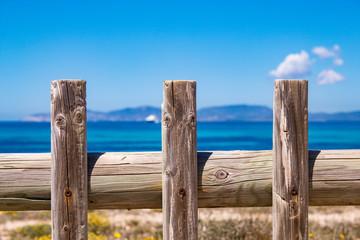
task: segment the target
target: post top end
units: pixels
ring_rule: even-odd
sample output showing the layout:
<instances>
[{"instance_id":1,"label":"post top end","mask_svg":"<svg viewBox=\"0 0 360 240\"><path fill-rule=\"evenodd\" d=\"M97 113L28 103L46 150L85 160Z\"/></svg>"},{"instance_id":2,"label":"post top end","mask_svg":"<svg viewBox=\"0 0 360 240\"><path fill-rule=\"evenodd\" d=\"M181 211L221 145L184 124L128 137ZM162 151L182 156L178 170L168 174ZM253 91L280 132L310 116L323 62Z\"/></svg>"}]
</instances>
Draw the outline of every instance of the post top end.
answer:
<instances>
[{"instance_id":1,"label":"post top end","mask_svg":"<svg viewBox=\"0 0 360 240\"><path fill-rule=\"evenodd\" d=\"M57 79L59 80L54 80L51 82L79 82L86 83L86 80L78 79Z\"/></svg>"}]
</instances>

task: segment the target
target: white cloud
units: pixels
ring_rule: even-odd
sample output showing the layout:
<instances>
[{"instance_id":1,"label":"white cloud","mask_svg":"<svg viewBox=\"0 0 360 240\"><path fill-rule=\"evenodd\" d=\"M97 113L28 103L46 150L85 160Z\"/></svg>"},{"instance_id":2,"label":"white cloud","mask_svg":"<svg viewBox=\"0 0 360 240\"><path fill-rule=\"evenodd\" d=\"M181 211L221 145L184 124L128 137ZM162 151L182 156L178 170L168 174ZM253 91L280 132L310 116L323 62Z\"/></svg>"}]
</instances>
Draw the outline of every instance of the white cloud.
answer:
<instances>
[{"instance_id":1,"label":"white cloud","mask_svg":"<svg viewBox=\"0 0 360 240\"><path fill-rule=\"evenodd\" d=\"M330 50L322 46L319 47L314 47L312 50L313 53L317 55L322 59L333 57L337 56L335 51L330 49Z\"/></svg>"},{"instance_id":2,"label":"white cloud","mask_svg":"<svg viewBox=\"0 0 360 240\"><path fill-rule=\"evenodd\" d=\"M327 48L323 46L315 47L312 50L312 52L317 55L320 59L333 58L334 58L333 64L334 62L334 64L339 66L343 64L343 60L340 56L341 54L341 50L339 45L335 44L332 49L327 49Z\"/></svg>"},{"instance_id":3,"label":"white cloud","mask_svg":"<svg viewBox=\"0 0 360 240\"><path fill-rule=\"evenodd\" d=\"M285 58L283 62L279 64L276 70L269 71L269 75L278 78L295 78L299 77L304 76L310 73L310 67L312 63L312 62L309 58L309 54L305 51L304 50L299 53L290 54Z\"/></svg>"},{"instance_id":4,"label":"white cloud","mask_svg":"<svg viewBox=\"0 0 360 240\"><path fill-rule=\"evenodd\" d=\"M319 73L317 81L319 82L317 83L321 85L328 84L333 84L333 83L345 80L345 77L342 75L338 73L331 69L327 69L329 70L324 70Z\"/></svg>"},{"instance_id":5,"label":"white cloud","mask_svg":"<svg viewBox=\"0 0 360 240\"><path fill-rule=\"evenodd\" d=\"M335 58L333 62L335 65L339 66L343 65L344 62L343 59L339 58Z\"/></svg>"}]
</instances>

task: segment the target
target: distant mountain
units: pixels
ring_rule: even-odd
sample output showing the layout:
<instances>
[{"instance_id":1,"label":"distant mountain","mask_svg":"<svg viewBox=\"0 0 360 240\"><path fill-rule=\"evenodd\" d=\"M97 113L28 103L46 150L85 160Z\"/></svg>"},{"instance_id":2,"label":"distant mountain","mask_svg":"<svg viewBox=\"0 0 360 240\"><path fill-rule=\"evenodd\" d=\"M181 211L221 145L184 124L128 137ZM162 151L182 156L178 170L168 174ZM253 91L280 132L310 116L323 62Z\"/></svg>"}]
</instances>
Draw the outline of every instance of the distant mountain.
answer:
<instances>
[{"instance_id":1,"label":"distant mountain","mask_svg":"<svg viewBox=\"0 0 360 240\"><path fill-rule=\"evenodd\" d=\"M203 108L197 111L197 117L198 121L272 121L272 109L266 106L244 105L232 105L228 106L224 106ZM146 106L141 106L143 107L129 108L108 112L103 112L87 110L87 120L91 122L102 121L145 121L145 118L153 114L156 118L161 119L161 109L156 107ZM360 111L356 111L352 112L343 112L330 114L328 113L309 113L309 121L315 121L319 122L328 121L360 121ZM23 121L42 122L50 122L50 115L42 113L43 114L36 114L27 116L21 120Z\"/></svg>"},{"instance_id":2,"label":"distant mountain","mask_svg":"<svg viewBox=\"0 0 360 240\"><path fill-rule=\"evenodd\" d=\"M309 121L323 122L326 121L360 121L360 111L355 111L351 112L342 112L330 114L328 113L309 113Z\"/></svg>"},{"instance_id":3,"label":"distant mountain","mask_svg":"<svg viewBox=\"0 0 360 240\"><path fill-rule=\"evenodd\" d=\"M239 105L238 105L233 105L229 106L211 107L201 109L197 111L197 115L198 121L272 121L272 109L264 106Z\"/></svg>"},{"instance_id":4,"label":"distant mountain","mask_svg":"<svg viewBox=\"0 0 360 240\"><path fill-rule=\"evenodd\" d=\"M102 121L145 121L145 118L149 116L149 115L153 115L159 119L161 118L161 109L159 108L148 106L141 106L143 107L129 108L125 108L125 109L108 112L103 112L87 110L87 121L93 122ZM38 122L50 122L50 114L41 113L39 114L35 114L24 117L21 121Z\"/></svg>"},{"instance_id":5,"label":"distant mountain","mask_svg":"<svg viewBox=\"0 0 360 240\"><path fill-rule=\"evenodd\" d=\"M38 113L40 114L35 114L26 116L22 119L21 120L21 121L30 122L49 122L51 121L50 116L50 114L48 113Z\"/></svg>"},{"instance_id":6,"label":"distant mountain","mask_svg":"<svg viewBox=\"0 0 360 240\"><path fill-rule=\"evenodd\" d=\"M114 121L144 121L146 120L144 119L150 115L154 115L159 119L161 119L161 109L159 108L147 106L141 106L143 107L131 108L127 108L106 113L108 114L109 120Z\"/></svg>"}]
</instances>

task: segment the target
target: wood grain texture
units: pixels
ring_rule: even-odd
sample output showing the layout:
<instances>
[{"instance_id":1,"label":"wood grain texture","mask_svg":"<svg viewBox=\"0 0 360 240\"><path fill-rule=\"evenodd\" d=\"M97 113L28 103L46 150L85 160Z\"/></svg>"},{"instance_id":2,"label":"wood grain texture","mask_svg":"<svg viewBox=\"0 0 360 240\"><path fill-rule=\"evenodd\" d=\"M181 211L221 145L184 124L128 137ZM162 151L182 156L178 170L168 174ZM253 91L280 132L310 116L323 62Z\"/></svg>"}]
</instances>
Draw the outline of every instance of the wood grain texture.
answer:
<instances>
[{"instance_id":1,"label":"wood grain texture","mask_svg":"<svg viewBox=\"0 0 360 240\"><path fill-rule=\"evenodd\" d=\"M163 219L163 239L168 240L185 240L197 239L198 199L198 192L197 188L198 184L197 163L196 106L196 81L164 81L164 100L162 108L162 143L163 157L162 180L162 197Z\"/></svg>"},{"instance_id":2,"label":"wood grain texture","mask_svg":"<svg viewBox=\"0 0 360 240\"><path fill-rule=\"evenodd\" d=\"M51 210L52 232L52 239L57 240L86 240L87 238L87 169L87 150L86 127L86 82L82 80L56 80L51 83L51 186Z\"/></svg>"},{"instance_id":3,"label":"wood grain texture","mask_svg":"<svg viewBox=\"0 0 360 240\"><path fill-rule=\"evenodd\" d=\"M117 153L88 153L88 193L89 209L138 209L143 208L160 209L162 201L162 152L119 152ZM255 207L272 205L272 151L210 151L206 152L198 152L198 203L200 208L229 207ZM4 211L45 210L50 210L50 183L51 179L50 168L51 153L28 153L24 154L0 154L0 210ZM360 205L360 150L309 150L309 205L314 206L351 205Z\"/></svg>"},{"instance_id":4,"label":"wood grain texture","mask_svg":"<svg viewBox=\"0 0 360 240\"><path fill-rule=\"evenodd\" d=\"M308 239L308 177L309 175L308 164L308 80L275 80L274 103L273 140L273 235L273 239Z\"/></svg>"}]
</instances>

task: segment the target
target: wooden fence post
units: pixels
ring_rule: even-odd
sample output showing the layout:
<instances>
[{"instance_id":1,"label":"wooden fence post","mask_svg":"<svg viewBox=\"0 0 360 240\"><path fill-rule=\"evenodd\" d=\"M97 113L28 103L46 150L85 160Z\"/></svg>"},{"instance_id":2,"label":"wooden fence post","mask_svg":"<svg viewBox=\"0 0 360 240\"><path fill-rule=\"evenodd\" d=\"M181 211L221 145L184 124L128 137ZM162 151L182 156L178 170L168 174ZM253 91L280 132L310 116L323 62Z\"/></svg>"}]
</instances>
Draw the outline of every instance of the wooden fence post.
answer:
<instances>
[{"instance_id":1,"label":"wooden fence post","mask_svg":"<svg viewBox=\"0 0 360 240\"><path fill-rule=\"evenodd\" d=\"M162 189L163 227L163 239L166 240L188 240L197 239L198 199L197 185L198 181L197 164L197 137L196 106L196 81L164 81L164 100L162 108L162 140L163 162L162 185Z\"/></svg>"},{"instance_id":2,"label":"wooden fence post","mask_svg":"<svg viewBox=\"0 0 360 240\"><path fill-rule=\"evenodd\" d=\"M51 82L51 208L52 240L87 240L87 206L88 202L87 197L87 147L86 100L86 81L82 80L57 80Z\"/></svg>"},{"instance_id":3,"label":"wooden fence post","mask_svg":"<svg viewBox=\"0 0 360 240\"><path fill-rule=\"evenodd\" d=\"M273 143L273 239L285 239L289 240L298 239L308 239L308 84L307 80L275 80L274 102Z\"/></svg>"}]
</instances>

